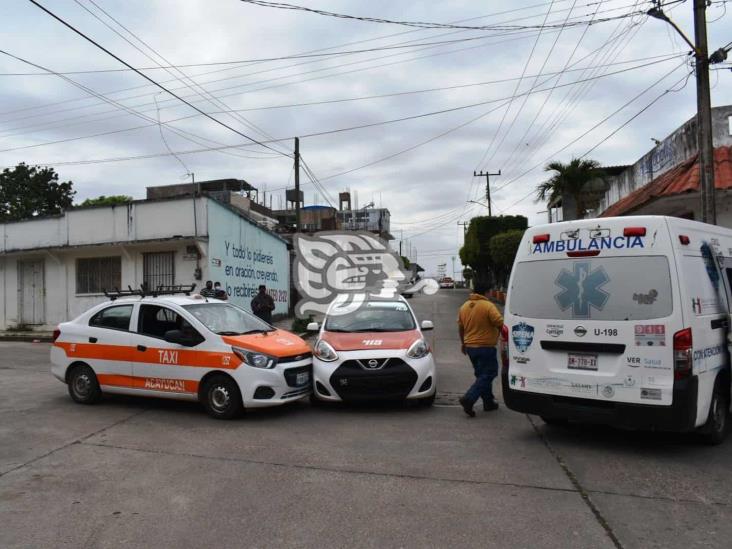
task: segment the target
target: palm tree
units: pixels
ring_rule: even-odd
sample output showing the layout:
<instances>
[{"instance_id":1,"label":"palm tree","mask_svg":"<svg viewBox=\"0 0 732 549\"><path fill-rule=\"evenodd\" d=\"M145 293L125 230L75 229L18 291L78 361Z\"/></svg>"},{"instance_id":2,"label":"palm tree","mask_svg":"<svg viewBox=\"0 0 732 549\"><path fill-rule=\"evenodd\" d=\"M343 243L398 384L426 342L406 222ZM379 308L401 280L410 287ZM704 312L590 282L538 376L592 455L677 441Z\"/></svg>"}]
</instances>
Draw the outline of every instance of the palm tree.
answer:
<instances>
[{"instance_id":1,"label":"palm tree","mask_svg":"<svg viewBox=\"0 0 732 549\"><path fill-rule=\"evenodd\" d=\"M605 174L596 160L584 160L575 158L566 164L558 161L552 162L545 166L544 170L548 172L555 172L552 176L537 186L537 201L547 201L551 203L562 197L573 197L576 209L575 215L577 219L583 218L587 208L590 191L588 184L592 181L598 179L604 179Z\"/></svg>"}]
</instances>

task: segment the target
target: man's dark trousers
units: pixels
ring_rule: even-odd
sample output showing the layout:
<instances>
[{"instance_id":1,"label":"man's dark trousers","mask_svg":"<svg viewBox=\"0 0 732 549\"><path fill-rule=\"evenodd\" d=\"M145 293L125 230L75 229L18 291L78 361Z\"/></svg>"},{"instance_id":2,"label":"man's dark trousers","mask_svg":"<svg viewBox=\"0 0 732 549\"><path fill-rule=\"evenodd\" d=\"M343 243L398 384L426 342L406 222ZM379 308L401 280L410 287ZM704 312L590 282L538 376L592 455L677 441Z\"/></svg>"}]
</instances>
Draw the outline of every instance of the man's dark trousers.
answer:
<instances>
[{"instance_id":1,"label":"man's dark trousers","mask_svg":"<svg viewBox=\"0 0 732 549\"><path fill-rule=\"evenodd\" d=\"M479 398L483 399L484 404L492 404L494 401L492 390L492 382L498 373L497 352L495 347L466 347L466 352L470 359L474 369L476 380L466 393L465 396L466 403L472 406L476 403Z\"/></svg>"}]
</instances>

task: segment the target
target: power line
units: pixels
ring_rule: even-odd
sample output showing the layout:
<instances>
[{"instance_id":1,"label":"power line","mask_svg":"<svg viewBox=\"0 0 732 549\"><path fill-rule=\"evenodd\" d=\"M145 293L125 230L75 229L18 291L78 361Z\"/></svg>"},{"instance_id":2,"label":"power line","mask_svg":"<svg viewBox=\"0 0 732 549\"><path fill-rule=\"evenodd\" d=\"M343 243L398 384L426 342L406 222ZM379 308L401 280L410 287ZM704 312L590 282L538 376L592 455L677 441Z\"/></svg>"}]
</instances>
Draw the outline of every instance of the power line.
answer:
<instances>
[{"instance_id":1,"label":"power line","mask_svg":"<svg viewBox=\"0 0 732 549\"><path fill-rule=\"evenodd\" d=\"M476 26L458 25L447 23L395 20L380 18L349 15L284 3L261 0L239 0L242 2L263 7L287 10L307 12L329 17L367 22L397 25L425 29L449 29L472 30L505 30L528 29L559 28L563 25L490 25ZM600 23L630 16L631 14L621 16L609 17L592 21L579 21L568 26ZM645 12L638 12L632 15L640 14Z\"/></svg>"},{"instance_id":2,"label":"power line","mask_svg":"<svg viewBox=\"0 0 732 549\"><path fill-rule=\"evenodd\" d=\"M279 151L245 134L212 116L168 89L128 63L76 28L46 8L35 0L27 0L74 32L101 50L132 70L154 85L214 122L247 139L254 143L281 154Z\"/></svg>"},{"instance_id":3,"label":"power line","mask_svg":"<svg viewBox=\"0 0 732 549\"><path fill-rule=\"evenodd\" d=\"M306 64L310 64L314 61L310 61L303 63L297 63L293 65L260 71L251 72L241 75L208 81L205 83L219 82L225 80L235 79L273 71L285 69ZM219 88L216 92L247 86L264 83L291 77L291 75L286 75L275 78L252 83L242 84L225 88ZM343 64L336 67L329 67L299 73L295 76L301 76L313 73L351 65L364 63L370 60L362 60ZM397 64L440 55L444 55L446 53L438 53L425 56L420 56L405 60L395 62L390 64ZM362 70L369 70L373 68L381 68L390 65L381 63L379 65L343 72L339 74L348 74L354 72L359 72ZM259 88L245 92L248 93L270 89L277 87L290 85L297 82L292 82L279 85ZM490 38L493 36L509 36L525 34L525 31L516 33L504 33L500 35L493 35L477 38L478 40ZM105 93L119 93L126 91L147 87L149 84L132 87ZM37 108L44 108L53 105L79 101L83 99L72 99L45 105ZM0 113L2 115L28 110L32 110L35 108L25 108ZM300 80L300 82L304 82L323 78L327 78L336 75L324 75L326 76ZM385 58L397 56L402 54L392 54L390 55L378 57L371 60L380 60ZM625 5L619 8L614 8L604 11L608 12L615 11L619 9L625 9L629 6ZM466 31L454 31L449 33L444 33L438 36L444 36ZM65 109L59 112L71 110L77 110L89 107L76 107L78 108ZM379 38L355 42L349 44L356 44L371 41ZM504 39L499 41L486 44L487 45L505 43ZM126 98L131 99L137 97L143 97L147 95L146 93ZM452 52L463 51L467 49L475 49L473 48L463 48L456 50L452 50ZM176 78L164 81L162 83L168 83L178 80ZM413 33L419 31L409 31L404 33L399 33L396 35ZM232 69L220 69L212 72L222 72ZM32 117L45 116L45 114L30 116ZM514 19L515 20L527 19L527 17ZM151 104L147 103L134 106L141 106ZM14 119L17 120L23 119L28 117ZM430 49L431 47L421 48L423 49ZM558 1L569 1L567 0L555 0ZM522 39L521 36L515 40ZM163 101L163 103L174 100ZM637 1L632 5L637 5ZM518 10L508 10L511 11L520 11ZM593 4L589 2L588 6ZM509 12L500 12L504 14ZM323 50L314 50L318 52ZM177 90L182 88L173 88Z\"/></svg>"},{"instance_id":4,"label":"power line","mask_svg":"<svg viewBox=\"0 0 732 549\"><path fill-rule=\"evenodd\" d=\"M434 111L428 112L410 116L353 126L311 133L302 135L301 138L310 138L363 129L439 115L454 112L488 104L506 101L510 97L505 97ZM64 161L52 163L39 163L39 165L69 165L103 163L132 160L146 159L164 156L169 154L159 153L161 154L153 154L80 161ZM204 152L223 150L239 147L243 144L237 144L182 151L177 151L178 155L193 154ZM654 62L620 70L602 75L595 78L603 78L657 64ZM265 141L264 143L276 143L291 140L292 136ZM538 93L549 91L550 87L536 90L531 90L523 93ZM585 81L581 80L564 84L558 87L572 86ZM670 60L679 56L666 59Z\"/></svg>"}]
</instances>

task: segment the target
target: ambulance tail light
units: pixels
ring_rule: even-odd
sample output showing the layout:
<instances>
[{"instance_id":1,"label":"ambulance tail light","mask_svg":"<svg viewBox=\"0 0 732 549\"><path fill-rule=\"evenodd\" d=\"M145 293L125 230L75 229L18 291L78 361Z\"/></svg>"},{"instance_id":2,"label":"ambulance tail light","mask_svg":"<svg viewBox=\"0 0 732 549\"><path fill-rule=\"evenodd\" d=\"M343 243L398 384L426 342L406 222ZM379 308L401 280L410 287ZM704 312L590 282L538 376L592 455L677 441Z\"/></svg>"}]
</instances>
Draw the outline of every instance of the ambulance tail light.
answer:
<instances>
[{"instance_id":1,"label":"ambulance tail light","mask_svg":"<svg viewBox=\"0 0 732 549\"><path fill-rule=\"evenodd\" d=\"M674 380L682 380L691 376L693 364L693 345L692 332L691 328L686 328L675 333L673 337L674 373Z\"/></svg>"},{"instance_id":2,"label":"ambulance tail light","mask_svg":"<svg viewBox=\"0 0 732 549\"><path fill-rule=\"evenodd\" d=\"M534 235L533 240L533 244L537 244L547 242L549 242L550 238L550 234L546 233L542 234Z\"/></svg>"},{"instance_id":3,"label":"ambulance tail light","mask_svg":"<svg viewBox=\"0 0 732 549\"><path fill-rule=\"evenodd\" d=\"M501 328L500 336L501 344L500 348L501 350L501 359L503 368L507 369L509 365L508 344L508 327L504 324Z\"/></svg>"},{"instance_id":4,"label":"ambulance tail light","mask_svg":"<svg viewBox=\"0 0 732 549\"><path fill-rule=\"evenodd\" d=\"M61 332L59 328L58 327L53 330L52 339L52 341L55 342L60 336Z\"/></svg>"},{"instance_id":5,"label":"ambulance tail light","mask_svg":"<svg viewBox=\"0 0 732 549\"><path fill-rule=\"evenodd\" d=\"M690 244L690 240L689 236L685 235L679 235L679 240L682 245L688 245Z\"/></svg>"},{"instance_id":6,"label":"ambulance tail light","mask_svg":"<svg viewBox=\"0 0 732 549\"><path fill-rule=\"evenodd\" d=\"M600 250L582 250L580 251L573 251L567 252L567 256L572 258L577 257L594 257L600 255Z\"/></svg>"},{"instance_id":7,"label":"ambulance tail light","mask_svg":"<svg viewBox=\"0 0 732 549\"><path fill-rule=\"evenodd\" d=\"M625 227L623 232L623 236L628 237L634 236L638 236L642 237L646 236L646 227Z\"/></svg>"}]
</instances>

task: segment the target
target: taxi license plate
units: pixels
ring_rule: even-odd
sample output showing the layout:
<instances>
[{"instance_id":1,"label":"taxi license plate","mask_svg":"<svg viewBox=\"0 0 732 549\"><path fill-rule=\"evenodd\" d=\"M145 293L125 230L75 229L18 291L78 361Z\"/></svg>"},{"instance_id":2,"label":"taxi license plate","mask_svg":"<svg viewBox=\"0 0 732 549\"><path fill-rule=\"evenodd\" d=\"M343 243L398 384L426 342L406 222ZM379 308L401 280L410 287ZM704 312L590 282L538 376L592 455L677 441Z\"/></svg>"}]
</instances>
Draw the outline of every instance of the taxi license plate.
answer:
<instances>
[{"instance_id":1,"label":"taxi license plate","mask_svg":"<svg viewBox=\"0 0 732 549\"><path fill-rule=\"evenodd\" d=\"M305 385L309 383L310 379L310 373L308 372L301 372L303 373L298 373L296 377L296 384L299 386Z\"/></svg>"},{"instance_id":2,"label":"taxi license plate","mask_svg":"<svg viewBox=\"0 0 732 549\"><path fill-rule=\"evenodd\" d=\"M594 371L598 370L598 354L580 354L568 353L568 362L567 367L570 369Z\"/></svg>"}]
</instances>

